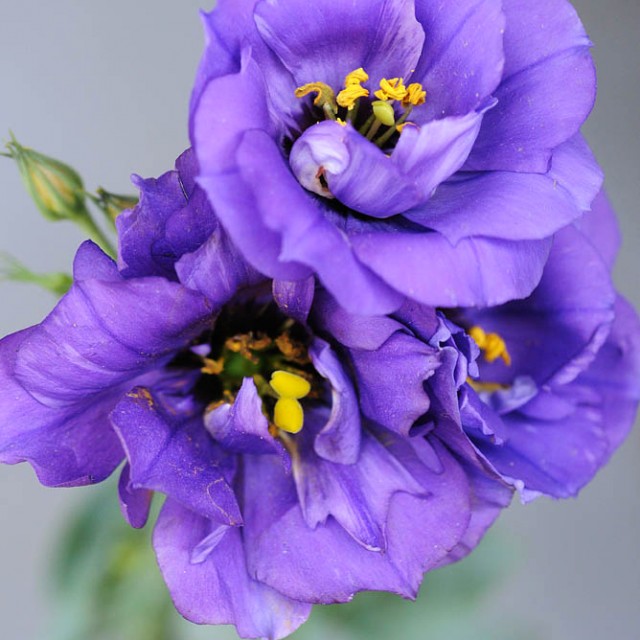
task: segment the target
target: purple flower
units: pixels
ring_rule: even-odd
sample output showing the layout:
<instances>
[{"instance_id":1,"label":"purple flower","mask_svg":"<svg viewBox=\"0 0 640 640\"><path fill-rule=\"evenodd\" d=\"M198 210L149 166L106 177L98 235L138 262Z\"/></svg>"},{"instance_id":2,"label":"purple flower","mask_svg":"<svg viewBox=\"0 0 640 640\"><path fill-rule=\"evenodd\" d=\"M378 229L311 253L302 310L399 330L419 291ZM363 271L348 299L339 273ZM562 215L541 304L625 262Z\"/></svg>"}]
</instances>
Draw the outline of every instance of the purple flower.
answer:
<instances>
[{"instance_id":1,"label":"purple flower","mask_svg":"<svg viewBox=\"0 0 640 640\"><path fill-rule=\"evenodd\" d=\"M242 637L284 638L307 618L312 604L348 601L358 590L385 590L414 598L425 571L455 559L473 547L511 497L511 490L494 471L488 472L421 421L433 413L423 388L441 365L442 348L415 341L439 329L441 321L431 309L415 327L391 317L337 316L341 312L327 293L315 297L313 280L293 283L262 278L240 258L192 180L192 158L188 153L178 161L178 169L156 180L141 181L141 204L119 220L120 244L119 267L90 242L83 245L75 258L73 287L41 324L0 341L1 422L0 462L30 461L44 485L79 486L104 480L125 460L118 485L123 514L134 527L145 526L153 492L167 495L155 529L154 544L161 569L178 609L194 623L235 624ZM362 353L352 353L351 342L357 336ZM452 381L445 392L452 398L458 391ZM198 218L203 226L187 224Z\"/></svg>"},{"instance_id":2,"label":"purple flower","mask_svg":"<svg viewBox=\"0 0 640 640\"><path fill-rule=\"evenodd\" d=\"M360 0L348 3L331 1L222 0L216 9L203 17L208 41L192 97L191 136L200 167L199 180L226 231L252 266L273 278L300 282L314 273L343 307L355 313L388 313L400 307L405 296L432 306L491 306L529 295L539 281L555 232L581 217L600 188L601 174L578 131L593 105L596 81L586 34L572 6L564 0L524 3L516 0L460 1L453 7L434 0Z\"/></svg>"}]
</instances>

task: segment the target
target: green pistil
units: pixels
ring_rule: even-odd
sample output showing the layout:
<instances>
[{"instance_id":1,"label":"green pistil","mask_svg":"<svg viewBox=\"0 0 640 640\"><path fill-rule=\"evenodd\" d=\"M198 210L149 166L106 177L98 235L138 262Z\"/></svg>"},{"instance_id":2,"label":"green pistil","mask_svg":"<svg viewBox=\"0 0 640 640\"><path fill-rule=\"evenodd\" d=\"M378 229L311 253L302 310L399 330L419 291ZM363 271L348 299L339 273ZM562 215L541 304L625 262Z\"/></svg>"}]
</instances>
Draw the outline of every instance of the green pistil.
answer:
<instances>
[{"instance_id":1,"label":"green pistil","mask_svg":"<svg viewBox=\"0 0 640 640\"><path fill-rule=\"evenodd\" d=\"M385 144L389 141L393 134L397 132L397 127L400 126L406 122L413 109L413 105L409 105L399 119L383 134L377 139L374 142L378 147L383 148Z\"/></svg>"}]
</instances>

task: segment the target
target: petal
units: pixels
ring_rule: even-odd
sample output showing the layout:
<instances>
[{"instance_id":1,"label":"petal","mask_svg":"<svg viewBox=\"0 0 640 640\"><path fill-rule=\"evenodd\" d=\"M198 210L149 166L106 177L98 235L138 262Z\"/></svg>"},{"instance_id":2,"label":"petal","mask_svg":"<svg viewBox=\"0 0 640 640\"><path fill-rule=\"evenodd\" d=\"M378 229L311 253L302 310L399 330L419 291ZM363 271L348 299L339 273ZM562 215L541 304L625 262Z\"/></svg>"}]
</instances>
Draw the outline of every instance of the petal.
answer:
<instances>
[{"instance_id":1,"label":"petal","mask_svg":"<svg viewBox=\"0 0 640 640\"><path fill-rule=\"evenodd\" d=\"M359 393L361 410L372 421L402 435L407 436L415 422L427 413L430 407L430 401L423 384L434 374L440 363L437 350L406 334L398 332L393 335L376 351L351 349L349 353L353 366Z\"/></svg>"},{"instance_id":2,"label":"petal","mask_svg":"<svg viewBox=\"0 0 640 640\"><path fill-rule=\"evenodd\" d=\"M354 463L358 458L360 445L361 427L359 410L357 397L350 379L344 369L342 364L331 348L329 344L316 337L309 350L309 355L317 372L328 381L331 392L331 411L323 427L317 435L315 441L315 449L317 454L327 460L344 464Z\"/></svg>"},{"instance_id":3,"label":"petal","mask_svg":"<svg viewBox=\"0 0 640 640\"><path fill-rule=\"evenodd\" d=\"M288 316L293 318L299 322L306 323L309 314L313 303L315 292L315 278L311 276L305 280L295 281L273 280L273 297L279 308Z\"/></svg>"},{"instance_id":4,"label":"petal","mask_svg":"<svg viewBox=\"0 0 640 640\"><path fill-rule=\"evenodd\" d=\"M534 174L521 174L509 172L491 172L476 174L441 185L431 199L424 207L405 214L406 218L420 225L436 230L456 246L464 237L479 236L517 241L528 240L539 240L549 237L578 218L582 214L568 192L551 177Z\"/></svg>"},{"instance_id":5,"label":"petal","mask_svg":"<svg viewBox=\"0 0 640 640\"><path fill-rule=\"evenodd\" d=\"M299 455L295 457L293 469L300 504L307 526L314 529L332 516L357 543L370 551L382 552L387 548L385 529L387 514L392 497L400 490L415 495L424 495L423 489L397 460L373 437L365 433L357 462L353 464L337 464L324 460L316 455L313 448L313 424L306 424L303 436L299 442Z\"/></svg>"},{"instance_id":6,"label":"petal","mask_svg":"<svg viewBox=\"0 0 640 640\"><path fill-rule=\"evenodd\" d=\"M496 170L538 172L546 172L553 149L576 134L593 107L596 89L594 64L589 52L590 42L574 9L566 0L543 0L533 3L524 3L519 0L503 0L503 7L507 21L504 39L505 61L504 76L500 86L494 94L499 101L498 106L486 115L475 147L466 166L470 170Z\"/></svg>"},{"instance_id":7,"label":"petal","mask_svg":"<svg viewBox=\"0 0 640 640\"><path fill-rule=\"evenodd\" d=\"M589 211L594 200L601 190L604 176L602 171L588 145L582 136L578 134L555 149L553 153L551 168L547 175L570 193L577 207L582 211Z\"/></svg>"},{"instance_id":8,"label":"petal","mask_svg":"<svg viewBox=\"0 0 640 640\"><path fill-rule=\"evenodd\" d=\"M439 118L470 113L478 108L495 90L501 79L504 65L503 42L505 20L502 10L502 2L498 0L458 0L454 3L440 3L429 0L416 0L416 14L427 35L420 59L412 78L422 83L427 91L427 103L413 114L420 123Z\"/></svg>"},{"instance_id":9,"label":"petal","mask_svg":"<svg viewBox=\"0 0 640 640\"><path fill-rule=\"evenodd\" d=\"M240 254L220 225L218 224L201 247L194 252L183 255L175 266L177 274L180 280L186 287L200 292L208 299L215 308L219 309L235 295L240 289L260 283L265 278L249 265Z\"/></svg>"},{"instance_id":10,"label":"petal","mask_svg":"<svg viewBox=\"0 0 640 640\"><path fill-rule=\"evenodd\" d=\"M124 454L116 436L112 431L108 417L117 401L117 395L113 394L91 399L82 404L63 409L48 407L37 401L15 377L16 357L30 337L39 327L34 327L6 337L0 343L0 383L4 392L0 395L0 461L9 465L25 461L32 465L41 483L48 486L76 486L97 483L109 476L122 460Z\"/></svg>"},{"instance_id":11,"label":"petal","mask_svg":"<svg viewBox=\"0 0 640 640\"><path fill-rule=\"evenodd\" d=\"M600 191L593 202L590 211L585 213L577 225L582 232L594 245L610 270L613 268L622 242L619 226L614 210L605 191Z\"/></svg>"},{"instance_id":12,"label":"petal","mask_svg":"<svg viewBox=\"0 0 640 640\"><path fill-rule=\"evenodd\" d=\"M371 316L355 314L351 314L338 304L326 291L321 289L317 293L313 309L313 322L323 331L328 333L343 346L352 348L374 350L378 348L397 331L404 329L402 324L388 316Z\"/></svg>"},{"instance_id":13,"label":"petal","mask_svg":"<svg viewBox=\"0 0 640 640\"><path fill-rule=\"evenodd\" d=\"M243 522L233 489L226 482L221 454L205 430L200 418L185 422L170 416L157 405L151 393L141 386L128 394L118 405L112 415L113 425L126 451L130 467L130 486L134 489L148 489L164 493L200 515L219 523L234 526Z\"/></svg>"},{"instance_id":14,"label":"petal","mask_svg":"<svg viewBox=\"0 0 640 640\"><path fill-rule=\"evenodd\" d=\"M291 75L284 67L277 57L266 45L259 34L254 21L254 11L256 0L221 0L210 13L203 13L202 17L207 44L197 74L190 105L190 133L194 132L194 118L200 106L200 99L209 82L213 79L238 72L242 64L242 52L248 48L256 60L269 88L269 113L276 125L284 131L295 126L302 113L302 104L294 96L296 85Z\"/></svg>"},{"instance_id":15,"label":"petal","mask_svg":"<svg viewBox=\"0 0 640 640\"><path fill-rule=\"evenodd\" d=\"M177 609L189 620L198 624L233 624L242 638L267 638L278 640L287 636L306 620L312 608L309 604L291 600L252 578L247 570L241 532L233 527L229 529L203 559L194 553L211 533L212 524L204 518L172 500L167 500L160 514L154 533L154 545L161 570Z\"/></svg>"},{"instance_id":16,"label":"petal","mask_svg":"<svg viewBox=\"0 0 640 640\"><path fill-rule=\"evenodd\" d=\"M246 536L248 564L256 577L294 598L321 603L349 601L355 593L362 590L383 590L414 598L424 572L439 562L459 541L468 525L469 503L468 485L463 472L442 447L436 444L437 454L442 464L438 474L420 464L420 485L429 496L423 498L400 492L392 499L386 525L387 553L368 551L352 539L332 517L312 530L306 525L300 508L297 504L293 484L277 467L264 457L253 459L245 477Z\"/></svg>"},{"instance_id":17,"label":"petal","mask_svg":"<svg viewBox=\"0 0 640 640\"><path fill-rule=\"evenodd\" d=\"M118 488L121 512L129 525L135 528L143 528L148 520L153 492L147 489L136 489L131 486L130 473L130 467L128 463L124 466L120 476Z\"/></svg>"},{"instance_id":18,"label":"petal","mask_svg":"<svg viewBox=\"0 0 640 640\"><path fill-rule=\"evenodd\" d=\"M210 306L203 297L163 278L122 279L110 260L111 272L106 273L101 261L105 254L92 243L84 243L77 254L76 282L51 313L30 335L17 356L15 371L16 377L37 400L52 407L73 406L88 406L92 401L92 395L106 392L150 370L162 366L173 354L207 329L211 323ZM91 272L86 265L93 260L97 266L96 279L90 279Z\"/></svg>"},{"instance_id":19,"label":"petal","mask_svg":"<svg viewBox=\"0 0 640 640\"><path fill-rule=\"evenodd\" d=\"M255 19L262 37L294 77L297 85L320 81L330 85L336 92L342 87L346 74L362 66L371 77L370 84L376 89L381 78L405 77L415 68L425 37L424 31L415 18L414 0L352 0L347 4L326 0L287 2L280 0L262 0L256 4Z\"/></svg>"},{"instance_id":20,"label":"petal","mask_svg":"<svg viewBox=\"0 0 640 640\"><path fill-rule=\"evenodd\" d=\"M214 439L225 449L233 453L279 454L288 459L282 446L269 432L269 424L262 410L262 402L252 378L245 378L233 404L224 404L205 414L204 421L205 427Z\"/></svg>"},{"instance_id":21,"label":"petal","mask_svg":"<svg viewBox=\"0 0 640 640\"><path fill-rule=\"evenodd\" d=\"M526 297L538 283L551 245L551 239L515 242L480 237L464 238L454 248L445 237L437 233L417 233L377 230L351 235L351 241L358 258L394 288L411 298L426 305L447 307L468 306L491 306L513 299Z\"/></svg>"},{"instance_id":22,"label":"petal","mask_svg":"<svg viewBox=\"0 0 640 640\"><path fill-rule=\"evenodd\" d=\"M144 180L137 176L133 176L133 183L140 188L140 203L133 209L122 213L116 220L119 239L119 269L125 277L161 276L175 280L175 262L184 254L196 250L216 228L217 222L202 190L196 187L194 180L198 170L193 151L188 149L176 162L177 170L166 173L159 178Z\"/></svg>"}]
</instances>

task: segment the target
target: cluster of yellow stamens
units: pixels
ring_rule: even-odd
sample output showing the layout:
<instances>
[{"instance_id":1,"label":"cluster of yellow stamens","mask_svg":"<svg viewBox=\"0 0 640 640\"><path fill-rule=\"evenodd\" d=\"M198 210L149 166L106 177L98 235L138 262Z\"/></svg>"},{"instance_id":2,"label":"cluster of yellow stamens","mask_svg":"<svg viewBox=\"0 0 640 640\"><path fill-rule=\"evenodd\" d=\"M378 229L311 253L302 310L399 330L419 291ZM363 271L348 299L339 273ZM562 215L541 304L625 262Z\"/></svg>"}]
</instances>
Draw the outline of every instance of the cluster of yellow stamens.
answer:
<instances>
[{"instance_id":1,"label":"cluster of yellow stamens","mask_svg":"<svg viewBox=\"0 0 640 640\"><path fill-rule=\"evenodd\" d=\"M511 357L504 340L498 333L486 333L480 326L474 326L469 331L469 335L476 343L483 353L485 359L490 363L495 361L500 358L507 366L511 366Z\"/></svg>"},{"instance_id":2,"label":"cluster of yellow stamens","mask_svg":"<svg viewBox=\"0 0 640 640\"><path fill-rule=\"evenodd\" d=\"M299 400L307 396L311 390L310 382L300 376L286 371L278 370L273 373L269 384L279 397L275 405L273 421L276 427L286 432L296 434L302 429L304 422L304 412Z\"/></svg>"},{"instance_id":3,"label":"cluster of yellow stamens","mask_svg":"<svg viewBox=\"0 0 640 640\"><path fill-rule=\"evenodd\" d=\"M366 137L382 148L396 132L401 133L403 128L408 124L407 120L413 108L426 102L426 92L420 83L411 83L406 87L402 78L383 78L380 82L380 87L374 94L377 99L371 103L372 114L358 130ZM358 68L347 75L344 82L344 87L336 96L331 88L324 83L318 82L306 84L296 89L295 96L301 98L313 93L317 94L313 103L323 109L325 116L342 124L345 124L338 116L339 107L347 110L346 119L352 123L356 121L360 99L369 97L371 91L362 85L369 80L369 76L363 68ZM394 102L400 103L404 110L401 116L396 118ZM390 128L377 138L374 138L383 125Z\"/></svg>"}]
</instances>

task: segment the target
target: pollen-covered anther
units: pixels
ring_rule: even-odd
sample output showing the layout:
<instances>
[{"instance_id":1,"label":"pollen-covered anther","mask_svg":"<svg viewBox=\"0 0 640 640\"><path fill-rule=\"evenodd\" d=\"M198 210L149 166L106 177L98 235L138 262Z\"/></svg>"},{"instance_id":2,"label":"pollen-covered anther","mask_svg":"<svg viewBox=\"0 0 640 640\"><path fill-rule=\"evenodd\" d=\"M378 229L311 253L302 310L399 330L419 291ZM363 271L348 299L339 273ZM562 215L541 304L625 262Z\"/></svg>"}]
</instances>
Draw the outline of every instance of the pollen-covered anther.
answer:
<instances>
[{"instance_id":1,"label":"pollen-covered anther","mask_svg":"<svg viewBox=\"0 0 640 640\"><path fill-rule=\"evenodd\" d=\"M369 76L364 69L361 67L350 73L346 76L344 86L347 87L354 85L359 85L363 83L368 81Z\"/></svg>"},{"instance_id":2,"label":"pollen-covered anther","mask_svg":"<svg viewBox=\"0 0 640 640\"><path fill-rule=\"evenodd\" d=\"M289 433L297 433L302 429L304 422L304 412L299 400L308 395L311 390L311 386L309 382L300 376L286 371L278 370L272 374L270 385L279 397L274 408L274 424L280 429Z\"/></svg>"},{"instance_id":3,"label":"pollen-covered anther","mask_svg":"<svg viewBox=\"0 0 640 640\"><path fill-rule=\"evenodd\" d=\"M395 78L389 79L383 78L380 82L380 89L373 94L380 100L395 100L400 101L404 100L407 95L407 89L404 84L402 78Z\"/></svg>"},{"instance_id":4,"label":"pollen-covered anther","mask_svg":"<svg viewBox=\"0 0 640 640\"><path fill-rule=\"evenodd\" d=\"M357 102L360 98L369 97L369 90L359 84L350 84L337 95L337 104L342 107L352 110L356 105Z\"/></svg>"},{"instance_id":5,"label":"pollen-covered anther","mask_svg":"<svg viewBox=\"0 0 640 640\"><path fill-rule=\"evenodd\" d=\"M504 340L498 333L486 333L480 326L474 326L469 331L469 335L476 343L481 350L487 362L491 363L500 358L507 366L511 365L511 357Z\"/></svg>"},{"instance_id":6,"label":"pollen-covered anther","mask_svg":"<svg viewBox=\"0 0 640 640\"><path fill-rule=\"evenodd\" d=\"M411 83L407 88L407 93L402 102L402 106L406 108L411 105L414 106L420 106L426 102L426 92L420 83Z\"/></svg>"},{"instance_id":7,"label":"pollen-covered anther","mask_svg":"<svg viewBox=\"0 0 640 640\"><path fill-rule=\"evenodd\" d=\"M314 105L322 108L326 116L334 120L338 111L338 107L335 94L332 88L327 84L320 82L314 82L300 86L295 90L294 94L296 98L303 98L313 93L317 93L313 101Z\"/></svg>"}]
</instances>

